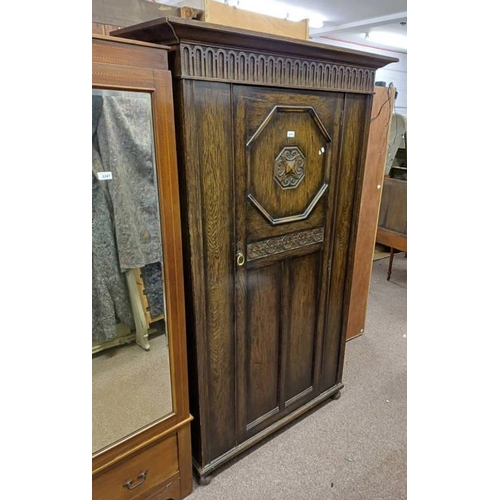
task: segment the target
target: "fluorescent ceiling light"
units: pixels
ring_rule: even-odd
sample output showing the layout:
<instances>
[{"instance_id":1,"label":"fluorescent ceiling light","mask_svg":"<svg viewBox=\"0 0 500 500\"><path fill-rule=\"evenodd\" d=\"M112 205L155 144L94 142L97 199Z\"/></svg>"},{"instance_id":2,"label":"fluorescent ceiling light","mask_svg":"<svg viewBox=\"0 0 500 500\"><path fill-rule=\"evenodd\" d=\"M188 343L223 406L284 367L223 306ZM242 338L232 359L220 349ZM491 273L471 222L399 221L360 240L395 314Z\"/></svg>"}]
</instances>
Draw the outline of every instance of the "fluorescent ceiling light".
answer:
<instances>
[{"instance_id":1,"label":"fluorescent ceiling light","mask_svg":"<svg viewBox=\"0 0 500 500\"><path fill-rule=\"evenodd\" d=\"M406 49L407 47L407 37L399 34L388 32L374 31L366 34L366 39L376 43Z\"/></svg>"}]
</instances>

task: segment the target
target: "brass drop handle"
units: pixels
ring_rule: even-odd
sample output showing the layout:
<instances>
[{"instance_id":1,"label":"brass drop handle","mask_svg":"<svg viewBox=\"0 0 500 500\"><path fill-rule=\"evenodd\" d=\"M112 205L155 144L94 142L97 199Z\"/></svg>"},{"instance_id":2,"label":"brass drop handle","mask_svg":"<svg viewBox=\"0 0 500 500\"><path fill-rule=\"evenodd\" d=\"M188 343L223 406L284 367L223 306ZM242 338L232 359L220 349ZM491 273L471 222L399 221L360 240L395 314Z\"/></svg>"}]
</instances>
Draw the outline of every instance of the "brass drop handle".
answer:
<instances>
[{"instance_id":1,"label":"brass drop handle","mask_svg":"<svg viewBox=\"0 0 500 500\"><path fill-rule=\"evenodd\" d=\"M242 266L244 265L245 261L245 257L242 251L238 251L237 254L237 265L241 267Z\"/></svg>"},{"instance_id":2,"label":"brass drop handle","mask_svg":"<svg viewBox=\"0 0 500 500\"><path fill-rule=\"evenodd\" d=\"M148 472L148 470L145 470L140 473L138 477L139 481L135 484L133 484L135 480L131 479L127 480L123 485L123 487L127 487L130 491L138 487L145 482Z\"/></svg>"}]
</instances>

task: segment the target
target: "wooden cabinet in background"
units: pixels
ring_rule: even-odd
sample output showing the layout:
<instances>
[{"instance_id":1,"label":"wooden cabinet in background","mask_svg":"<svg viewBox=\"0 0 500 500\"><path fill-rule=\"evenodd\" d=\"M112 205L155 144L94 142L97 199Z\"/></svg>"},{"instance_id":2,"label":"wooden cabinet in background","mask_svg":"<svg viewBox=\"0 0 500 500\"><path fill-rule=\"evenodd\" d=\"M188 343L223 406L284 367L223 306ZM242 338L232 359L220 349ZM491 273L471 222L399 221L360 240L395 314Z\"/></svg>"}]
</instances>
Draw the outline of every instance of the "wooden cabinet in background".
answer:
<instances>
[{"instance_id":1,"label":"wooden cabinet in background","mask_svg":"<svg viewBox=\"0 0 500 500\"><path fill-rule=\"evenodd\" d=\"M174 48L170 59L173 69L180 173L187 297L190 403L193 414L193 455L196 470L204 483L218 467L326 399L341 396L346 320L362 177L372 101L375 70L396 59L171 17L120 30L115 35L170 45Z\"/></svg>"},{"instance_id":2,"label":"wooden cabinet in background","mask_svg":"<svg viewBox=\"0 0 500 500\"><path fill-rule=\"evenodd\" d=\"M407 232L407 181L397 179L385 178L384 180L378 225L378 229L377 242L388 246L392 246L405 252L407 248L399 248L403 244L391 244L391 233L395 237L406 238Z\"/></svg>"},{"instance_id":3,"label":"wooden cabinet in background","mask_svg":"<svg viewBox=\"0 0 500 500\"><path fill-rule=\"evenodd\" d=\"M384 179L384 170L386 162L388 140L395 98L395 87L375 87L375 93L373 99L372 114L367 149L366 162L362 184L361 202L354 255L353 274L353 282L350 293L346 340L349 340L362 334L365 326L376 236L378 219Z\"/></svg>"},{"instance_id":4,"label":"wooden cabinet in background","mask_svg":"<svg viewBox=\"0 0 500 500\"><path fill-rule=\"evenodd\" d=\"M138 346L117 345L93 357L93 440L92 475L94 500L180 500L192 492L190 425L192 418L189 414L181 231L171 76L168 68L166 47L95 35L92 37L93 173L93 306L104 304L99 294L94 294L95 281L101 286L97 291L116 302L119 297L116 291L120 278L120 269L109 278L118 224L109 229L106 224L115 220L120 211L131 208L138 222L142 213L135 210L138 204L143 204L155 214L161 234L160 251L164 305L163 332L146 350ZM112 171L122 163L131 165L130 170L135 169L133 181L117 192L117 201L111 196L129 172L124 169ZM142 182L144 178L153 179L155 190L153 204L149 195L137 200L137 195L145 190L145 182L136 192L132 188ZM105 272L94 272L100 262L95 262L94 245L104 248L101 254ZM145 231L136 234L127 232L128 240L146 240L153 237ZM107 216L105 229L97 227L103 213ZM126 155L126 151L135 151L138 156ZM112 300L105 305L112 307Z\"/></svg>"},{"instance_id":5,"label":"wooden cabinet in background","mask_svg":"<svg viewBox=\"0 0 500 500\"><path fill-rule=\"evenodd\" d=\"M394 255L395 250L407 252L407 181L398 179L385 178L383 188L378 225L376 242L390 247L390 254L387 280L390 280Z\"/></svg>"}]
</instances>

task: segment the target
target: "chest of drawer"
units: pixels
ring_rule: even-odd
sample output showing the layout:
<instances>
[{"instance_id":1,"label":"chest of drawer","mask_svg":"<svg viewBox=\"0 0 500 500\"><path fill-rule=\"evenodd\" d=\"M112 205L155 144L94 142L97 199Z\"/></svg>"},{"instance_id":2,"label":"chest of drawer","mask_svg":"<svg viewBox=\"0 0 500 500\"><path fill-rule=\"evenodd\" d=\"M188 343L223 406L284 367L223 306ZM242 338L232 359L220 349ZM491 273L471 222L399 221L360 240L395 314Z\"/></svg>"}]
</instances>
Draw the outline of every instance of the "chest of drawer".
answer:
<instances>
[{"instance_id":1,"label":"chest of drawer","mask_svg":"<svg viewBox=\"0 0 500 500\"><path fill-rule=\"evenodd\" d=\"M160 489L156 489L154 493L145 497L144 500L179 500L182 498L181 495L179 473L169 479Z\"/></svg>"},{"instance_id":2,"label":"chest of drawer","mask_svg":"<svg viewBox=\"0 0 500 500\"><path fill-rule=\"evenodd\" d=\"M177 434L164 439L96 477L93 481L93 500L135 500L169 498L177 499L175 496L166 496L175 490L178 485L177 473L179 469L177 442ZM158 496L163 491L165 496Z\"/></svg>"}]
</instances>

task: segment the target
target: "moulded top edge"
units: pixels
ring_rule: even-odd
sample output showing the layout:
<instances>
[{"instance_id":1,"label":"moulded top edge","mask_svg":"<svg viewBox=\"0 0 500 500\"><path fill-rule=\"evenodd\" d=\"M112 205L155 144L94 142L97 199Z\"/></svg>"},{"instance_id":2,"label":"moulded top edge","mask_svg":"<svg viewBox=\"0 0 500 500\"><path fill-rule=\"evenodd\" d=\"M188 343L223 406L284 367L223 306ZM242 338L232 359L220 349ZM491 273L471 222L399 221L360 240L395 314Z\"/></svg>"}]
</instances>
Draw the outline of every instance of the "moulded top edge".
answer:
<instances>
[{"instance_id":1,"label":"moulded top edge","mask_svg":"<svg viewBox=\"0 0 500 500\"><path fill-rule=\"evenodd\" d=\"M117 36L113 36L97 34L93 33L92 35L92 39L98 41L111 42L115 43L116 42L125 42L131 45L133 45L164 50L171 50L171 46L161 45L156 43L152 43L128 38L121 38Z\"/></svg>"},{"instance_id":2,"label":"moulded top edge","mask_svg":"<svg viewBox=\"0 0 500 500\"><path fill-rule=\"evenodd\" d=\"M174 45L183 42L201 43L207 45L225 46L258 51L336 62L346 63L363 67L377 69L399 60L398 58L391 57L355 50L275 35L268 34L204 22L174 17L164 17L111 32L113 36L136 39L148 42Z\"/></svg>"}]
</instances>

